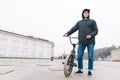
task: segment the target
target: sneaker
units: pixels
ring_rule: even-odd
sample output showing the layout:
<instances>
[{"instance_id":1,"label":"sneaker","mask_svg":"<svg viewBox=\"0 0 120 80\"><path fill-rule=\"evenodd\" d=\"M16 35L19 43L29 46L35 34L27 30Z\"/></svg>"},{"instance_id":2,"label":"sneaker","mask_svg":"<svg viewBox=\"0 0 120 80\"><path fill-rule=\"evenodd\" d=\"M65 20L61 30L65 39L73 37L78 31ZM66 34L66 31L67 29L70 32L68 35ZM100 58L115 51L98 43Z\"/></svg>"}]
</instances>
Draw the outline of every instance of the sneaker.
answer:
<instances>
[{"instance_id":1,"label":"sneaker","mask_svg":"<svg viewBox=\"0 0 120 80\"><path fill-rule=\"evenodd\" d=\"M88 71L88 75L92 75L92 72L90 71Z\"/></svg>"},{"instance_id":2,"label":"sneaker","mask_svg":"<svg viewBox=\"0 0 120 80\"><path fill-rule=\"evenodd\" d=\"M79 70L76 72L74 73L83 73L83 71Z\"/></svg>"}]
</instances>

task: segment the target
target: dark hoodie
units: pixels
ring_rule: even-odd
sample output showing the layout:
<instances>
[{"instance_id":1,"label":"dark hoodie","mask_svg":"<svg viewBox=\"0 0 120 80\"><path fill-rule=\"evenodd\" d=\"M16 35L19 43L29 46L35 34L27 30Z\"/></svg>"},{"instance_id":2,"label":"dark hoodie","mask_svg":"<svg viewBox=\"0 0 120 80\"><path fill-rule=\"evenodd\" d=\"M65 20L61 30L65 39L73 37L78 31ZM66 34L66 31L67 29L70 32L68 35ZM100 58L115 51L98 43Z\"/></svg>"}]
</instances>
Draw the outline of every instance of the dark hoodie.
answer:
<instances>
[{"instance_id":1,"label":"dark hoodie","mask_svg":"<svg viewBox=\"0 0 120 80\"><path fill-rule=\"evenodd\" d=\"M75 31L79 30L78 36L79 42L79 43L83 44L87 44L90 43L95 44L95 37L98 33L98 30L97 25L95 21L96 20L89 19L89 17L88 15L88 19L84 19L83 13L84 13L84 11L88 11L89 14L90 10L88 9L84 9L83 12L82 12L82 16L83 20L78 21L74 27L73 27L67 32L68 36L75 32ZM87 34L88 35L89 35L93 36L89 39L86 39Z\"/></svg>"}]
</instances>

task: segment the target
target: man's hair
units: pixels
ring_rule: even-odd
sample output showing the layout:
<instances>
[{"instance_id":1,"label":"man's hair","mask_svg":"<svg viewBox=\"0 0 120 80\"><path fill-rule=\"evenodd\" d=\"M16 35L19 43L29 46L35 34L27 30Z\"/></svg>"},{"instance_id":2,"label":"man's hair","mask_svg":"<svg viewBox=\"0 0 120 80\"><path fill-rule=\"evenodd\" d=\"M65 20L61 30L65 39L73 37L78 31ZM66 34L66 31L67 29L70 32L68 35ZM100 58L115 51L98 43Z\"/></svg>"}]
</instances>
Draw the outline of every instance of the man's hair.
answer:
<instances>
[{"instance_id":1,"label":"man's hair","mask_svg":"<svg viewBox=\"0 0 120 80\"><path fill-rule=\"evenodd\" d=\"M86 12L87 10L88 14L90 13L90 9L84 9L82 13L82 18L84 19L85 18L83 14L84 14L85 10ZM90 15L88 15L87 19L88 18L89 20Z\"/></svg>"}]
</instances>

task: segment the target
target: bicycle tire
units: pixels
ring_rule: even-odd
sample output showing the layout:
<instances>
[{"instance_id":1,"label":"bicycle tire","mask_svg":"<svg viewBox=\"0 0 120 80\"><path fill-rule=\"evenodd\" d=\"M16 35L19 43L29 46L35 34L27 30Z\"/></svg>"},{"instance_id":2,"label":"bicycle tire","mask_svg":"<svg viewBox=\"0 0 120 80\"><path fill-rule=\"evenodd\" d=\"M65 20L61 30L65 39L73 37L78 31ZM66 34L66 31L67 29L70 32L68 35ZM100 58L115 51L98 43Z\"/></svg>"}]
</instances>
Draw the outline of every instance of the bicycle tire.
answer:
<instances>
[{"instance_id":1,"label":"bicycle tire","mask_svg":"<svg viewBox=\"0 0 120 80\"><path fill-rule=\"evenodd\" d=\"M69 53L66 58L64 64L64 73L65 77L69 77L73 69L73 67L74 66L70 65L72 61L73 55L72 57L72 53Z\"/></svg>"}]
</instances>

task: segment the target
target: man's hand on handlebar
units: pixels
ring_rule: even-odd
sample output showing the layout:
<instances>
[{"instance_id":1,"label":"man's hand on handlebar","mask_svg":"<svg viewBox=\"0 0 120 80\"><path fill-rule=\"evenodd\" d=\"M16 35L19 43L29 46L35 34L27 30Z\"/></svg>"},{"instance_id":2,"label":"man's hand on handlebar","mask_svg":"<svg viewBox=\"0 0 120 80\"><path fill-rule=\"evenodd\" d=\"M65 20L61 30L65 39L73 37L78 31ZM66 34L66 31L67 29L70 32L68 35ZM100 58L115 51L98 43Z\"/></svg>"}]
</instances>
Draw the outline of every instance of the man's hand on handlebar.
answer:
<instances>
[{"instance_id":1,"label":"man's hand on handlebar","mask_svg":"<svg viewBox=\"0 0 120 80\"><path fill-rule=\"evenodd\" d=\"M68 37L68 34L65 33L63 36L64 37Z\"/></svg>"}]
</instances>

